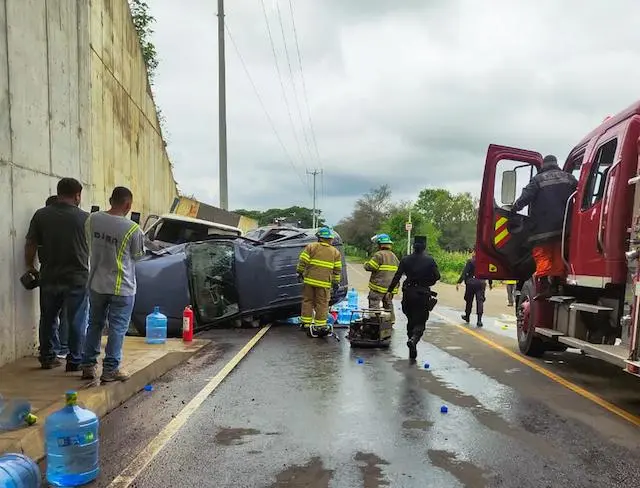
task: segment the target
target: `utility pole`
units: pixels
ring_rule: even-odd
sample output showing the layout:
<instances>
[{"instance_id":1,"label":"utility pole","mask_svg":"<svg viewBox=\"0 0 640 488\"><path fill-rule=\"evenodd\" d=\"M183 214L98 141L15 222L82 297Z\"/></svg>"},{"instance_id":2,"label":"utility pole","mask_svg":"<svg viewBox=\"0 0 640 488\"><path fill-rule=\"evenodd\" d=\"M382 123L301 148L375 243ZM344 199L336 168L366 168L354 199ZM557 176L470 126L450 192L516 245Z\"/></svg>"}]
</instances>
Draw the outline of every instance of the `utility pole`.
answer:
<instances>
[{"instance_id":1,"label":"utility pole","mask_svg":"<svg viewBox=\"0 0 640 488\"><path fill-rule=\"evenodd\" d=\"M226 84L225 61L224 10L224 0L218 0L218 48L219 108L219 171L220 193L220 207L224 210L228 210L228 184L227 161L227 142L226 119Z\"/></svg>"},{"instance_id":2,"label":"utility pole","mask_svg":"<svg viewBox=\"0 0 640 488\"><path fill-rule=\"evenodd\" d=\"M308 174L313 176L313 215L312 217L313 221L312 225L314 229L317 227L317 212L316 208L317 196L317 190L316 179L318 175L322 174L322 170L316 169L312 171L307 171L307 175Z\"/></svg>"}]
</instances>

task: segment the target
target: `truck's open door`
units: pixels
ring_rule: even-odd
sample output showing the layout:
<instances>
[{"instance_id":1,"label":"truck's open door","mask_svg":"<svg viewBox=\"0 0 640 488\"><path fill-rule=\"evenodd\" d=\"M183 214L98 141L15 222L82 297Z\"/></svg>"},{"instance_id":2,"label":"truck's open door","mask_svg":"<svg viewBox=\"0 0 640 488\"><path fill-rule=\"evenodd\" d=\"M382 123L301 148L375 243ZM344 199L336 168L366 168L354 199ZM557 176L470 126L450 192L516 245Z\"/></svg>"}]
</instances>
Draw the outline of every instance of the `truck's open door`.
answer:
<instances>
[{"instance_id":1,"label":"truck's open door","mask_svg":"<svg viewBox=\"0 0 640 488\"><path fill-rule=\"evenodd\" d=\"M511 213L510 207L520 195L522 190L542 166L542 155L536 152L497 145L490 145L487 153L478 215L476 249L476 274L479 278L499 280L504 279L517 279L526 280L532 275L534 268L531 252L531 247L528 243L528 207L518 213Z\"/></svg>"}]
</instances>

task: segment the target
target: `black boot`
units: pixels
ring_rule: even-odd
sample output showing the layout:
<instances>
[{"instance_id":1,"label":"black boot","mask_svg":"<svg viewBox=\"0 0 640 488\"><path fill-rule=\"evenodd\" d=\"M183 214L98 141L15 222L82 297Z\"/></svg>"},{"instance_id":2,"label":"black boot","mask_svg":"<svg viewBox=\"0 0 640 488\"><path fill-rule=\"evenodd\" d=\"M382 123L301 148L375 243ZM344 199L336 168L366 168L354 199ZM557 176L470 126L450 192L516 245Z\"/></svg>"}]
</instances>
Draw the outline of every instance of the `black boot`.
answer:
<instances>
[{"instance_id":1,"label":"black boot","mask_svg":"<svg viewBox=\"0 0 640 488\"><path fill-rule=\"evenodd\" d=\"M483 326L482 320L482 316L480 315L478 315L477 322L477 326L478 328L482 328Z\"/></svg>"},{"instance_id":2,"label":"black boot","mask_svg":"<svg viewBox=\"0 0 640 488\"><path fill-rule=\"evenodd\" d=\"M468 325L470 321L470 319L469 315L462 315L461 317L463 321L467 323Z\"/></svg>"},{"instance_id":3,"label":"black boot","mask_svg":"<svg viewBox=\"0 0 640 488\"><path fill-rule=\"evenodd\" d=\"M543 277L538 279L539 285L539 293L534 296L534 301L542 300L546 300L552 296L552 287L550 279L547 277Z\"/></svg>"},{"instance_id":4,"label":"black boot","mask_svg":"<svg viewBox=\"0 0 640 488\"><path fill-rule=\"evenodd\" d=\"M414 339L410 339L407 341L407 345L409 349L409 359L414 360L417 358L417 348L416 343Z\"/></svg>"}]
</instances>

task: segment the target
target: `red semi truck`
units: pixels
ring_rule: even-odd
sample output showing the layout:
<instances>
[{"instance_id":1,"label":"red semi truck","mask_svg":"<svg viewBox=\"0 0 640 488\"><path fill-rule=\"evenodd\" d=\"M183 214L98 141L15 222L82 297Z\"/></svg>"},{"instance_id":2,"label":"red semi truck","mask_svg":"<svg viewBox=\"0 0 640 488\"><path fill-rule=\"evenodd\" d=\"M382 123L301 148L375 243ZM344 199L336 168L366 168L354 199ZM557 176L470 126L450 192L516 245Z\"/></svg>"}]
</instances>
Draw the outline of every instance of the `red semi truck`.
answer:
<instances>
[{"instance_id":1,"label":"red semi truck","mask_svg":"<svg viewBox=\"0 0 640 488\"><path fill-rule=\"evenodd\" d=\"M477 272L480 278L497 280L518 279L516 314L519 349L526 355L540 356L546 351L563 351L570 347L620 366L630 373L639 376L638 346L640 297L640 279L638 260L640 252L640 101L615 116L606 118L602 124L583 138L571 151L562 167L578 179L577 190L568 200L564 209L563 241L562 252L568 274L562 294L545 300L533 301L537 288L532 277L535 267L528 242L528 208L516 214L509 210L522 189L542 166L542 156L538 152L496 145L489 146L485 166L477 229Z\"/></svg>"}]
</instances>

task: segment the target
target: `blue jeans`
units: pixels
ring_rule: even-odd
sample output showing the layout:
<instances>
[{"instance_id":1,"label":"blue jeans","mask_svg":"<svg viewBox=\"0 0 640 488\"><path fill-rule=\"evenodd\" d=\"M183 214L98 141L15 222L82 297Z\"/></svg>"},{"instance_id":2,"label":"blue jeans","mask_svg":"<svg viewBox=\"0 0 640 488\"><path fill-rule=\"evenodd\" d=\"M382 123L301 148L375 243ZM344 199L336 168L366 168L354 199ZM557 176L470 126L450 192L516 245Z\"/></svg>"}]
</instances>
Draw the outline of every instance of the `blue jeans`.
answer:
<instances>
[{"instance_id":1,"label":"blue jeans","mask_svg":"<svg viewBox=\"0 0 640 488\"><path fill-rule=\"evenodd\" d=\"M67 344L69 351L67 357L67 362L73 364L80 364L86 328L88 296L86 287L73 287L61 285L43 285L40 291L40 306L41 318L39 326L40 351L39 358L42 364L52 363L55 359L60 346L59 331L59 317L67 324L68 332Z\"/></svg>"},{"instance_id":2,"label":"blue jeans","mask_svg":"<svg viewBox=\"0 0 640 488\"><path fill-rule=\"evenodd\" d=\"M64 307L56 320L58 327L57 332L54 336L54 349L57 355L62 356L67 356L69 352L68 343L68 329L69 331L68 322L66 319Z\"/></svg>"},{"instance_id":3,"label":"blue jeans","mask_svg":"<svg viewBox=\"0 0 640 488\"><path fill-rule=\"evenodd\" d=\"M103 372L113 372L119 369L122 357L122 350L124 339L129 327L130 320L134 305L135 296L122 296L101 294L90 291L90 302L89 325L87 331L82 362L83 366L95 365L100 354L102 332L108 319L107 343L103 363Z\"/></svg>"}]
</instances>

